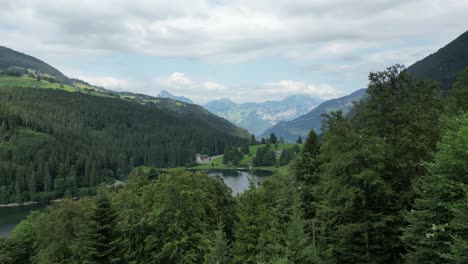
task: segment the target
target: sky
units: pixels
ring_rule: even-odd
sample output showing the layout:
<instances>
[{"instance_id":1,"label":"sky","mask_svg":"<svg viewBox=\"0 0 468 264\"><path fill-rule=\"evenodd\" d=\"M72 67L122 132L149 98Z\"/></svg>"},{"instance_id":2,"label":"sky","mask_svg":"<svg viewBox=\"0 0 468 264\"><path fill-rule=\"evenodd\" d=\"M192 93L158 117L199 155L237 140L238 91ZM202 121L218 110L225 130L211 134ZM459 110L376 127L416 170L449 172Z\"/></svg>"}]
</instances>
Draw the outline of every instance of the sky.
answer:
<instances>
[{"instance_id":1,"label":"sky","mask_svg":"<svg viewBox=\"0 0 468 264\"><path fill-rule=\"evenodd\" d=\"M200 104L216 99L225 98L238 102L259 102L282 99L289 95L306 94L325 100L345 95L366 86L369 72L380 71L396 63L408 66L434 52L467 30L468 0L363 0L359 1L345 0L194 0L187 1L121 0L60 0L0 0L0 45L34 56L54 66L70 77L75 77L112 90L156 95L162 90L188 97Z\"/></svg>"}]
</instances>

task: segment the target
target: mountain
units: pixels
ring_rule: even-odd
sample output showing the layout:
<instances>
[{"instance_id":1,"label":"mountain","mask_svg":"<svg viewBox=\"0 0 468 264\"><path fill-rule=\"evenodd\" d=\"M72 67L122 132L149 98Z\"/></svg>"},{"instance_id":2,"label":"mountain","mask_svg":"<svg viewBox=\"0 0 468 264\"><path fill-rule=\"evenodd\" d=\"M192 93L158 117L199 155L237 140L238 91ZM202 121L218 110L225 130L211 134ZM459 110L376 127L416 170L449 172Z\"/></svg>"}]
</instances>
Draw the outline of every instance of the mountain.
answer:
<instances>
[{"instance_id":1,"label":"mountain","mask_svg":"<svg viewBox=\"0 0 468 264\"><path fill-rule=\"evenodd\" d=\"M28 70L29 74L16 76L17 72L7 72L0 76L0 203L49 200L64 196L80 196L94 193L97 185L103 182L111 182L115 179L125 179L131 169L138 166L175 167L188 165L194 162L196 152L211 155L222 154L226 145L239 146L248 142L249 133L226 120L211 113L200 106L165 98L159 98L133 93L117 93L77 80L68 79L70 84L61 83L54 79L31 78L29 70L23 63L23 70ZM8 64L14 67L19 64Z\"/></svg>"},{"instance_id":2,"label":"mountain","mask_svg":"<svg viewBox=\"0 0 468 264\"><path fill-rule=\"evenodd\" d=\"M163 90L155 97L162 98L167 98L183 102L193 104L193 101L190 99L186 97L182 96L176 96L172 94L165 90Z\"/></svg>"},{"instance_id":3,"label":"mountain","mask_svg":"<svg viewBox=\"0 0 468 264\"><path fill-rule=\"evenodd\" d=\"M446 91L450 90L459 72L466 67L468 67L468 31L467 31L451 42L433 54L430 55L408 67L407 71L419 79L437 81L442 84L442 88ZM347 96L325 102L307 114L288 122L281 122L263 132L260 137L268 137L273 131L278 137L282 137L286 140L291 141L296 140L298 136L305 137L310 129L314 129L317 133L321 129L321 114L327 113L333 110L341 109L345 112L349 111L352 107L351 101L357 101L364 96L366 90L362 89Z\"/></svg>"},{"instance_id":4,"label":"mountain","mask_svg":"<svg viewBox=\"0 0 468 264\"><path fill-rule=\"evenodd\" d=\"M322 124L322 115L334 111L341 110L346 114L352 107L354 101L358 101L365 95L366 91L365 89L360 89L349 95L335 99L329 100L324 102L315 108L310 112L295 119L290 121L282 121L270 128L260 135L260 137L268 138L272 132L279 138L281 137L289 142L293 142L297 140L300 135L304 140L311 129L313 129L319 134Z\"/></svg>"},{"instance_id":5,"label":"mountain","mask_svg":"<svg viewBox=\"0 0 468 264\"><path fill-rule=\"evenodd\" d=\"M264 131L264 130L281 121L287 120L291 120L311 110L321 102L317 99L307 95L292 95L280 101L269 101L261 103L252 103L254 102L238 104L227 99L224 99L211 101L203 106L208 110L232 122L237 125L247 129L250 132L258 135Z\"/></svg>"},{"instance_id":6,"label":"mountain","mask_svg":"<svg viewBox=\"0 0 468 264\"><path fill-rule=\"evenodd\" d=\"M18 68L27 69L39 72L42 74L51 76L60 82L66 84L71 84L71 80L58 70L46 63L36 58L13 50L6 47L0 46L0 70L6 70L14 68Z\"/></svg>"},{"instance_id":7,"label":"mountain","mask_svg":"<svg viewBox=\"0 0 468 264\"><path fill-rule=\"evenodd\" d=\"M407 70L417 78L421 79L437 81L441 82L442 86L446 91L450 89L455 80L457 75L463 68L468 67L468 31L467 31L435 53L428 56L412 65Z\"/></svg>"}]
</instances>

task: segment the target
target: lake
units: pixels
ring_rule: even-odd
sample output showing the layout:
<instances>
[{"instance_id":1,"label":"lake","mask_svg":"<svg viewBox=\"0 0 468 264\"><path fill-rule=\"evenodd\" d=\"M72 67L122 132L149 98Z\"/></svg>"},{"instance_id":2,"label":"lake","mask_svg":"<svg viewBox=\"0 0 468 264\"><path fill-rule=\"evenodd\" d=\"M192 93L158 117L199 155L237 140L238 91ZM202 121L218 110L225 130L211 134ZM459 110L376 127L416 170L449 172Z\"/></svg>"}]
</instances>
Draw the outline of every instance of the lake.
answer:
<instances>
[{"instance_id":1,"label":"lake","mask_svg":"<svg viewBox=\"0 0 468 264\"><path fill-rule=\"evenodd\" d=\"M248 189L249 185L249 179L253 179L256 184L260 183L267 177L273 174L271 171L265 170L257 170L253 173L246 170L230 169L209 169L205 170L198 170L206 173L211 176L218 175L222 177L227 186L231 188L234 196L235 195ZM34 204L30 205L26 205L13 207L0 207L0 237L4 237L10 235L15 226L21 221L27 218L28 214L32 211L37 210L42 210L47 206L44 204Z\"/></svg>"},{"instance_id":2,"label":"lake","mask_svg":"<svg viewBox=\"0 0 468 264\"><path fill-rule=\"evenodd\" d=\"M246 170L232 169L209 169L205 170L199 170L206 173L211 176L218 175L222 177L225 183L228 187L232 189L233 195L240 193L248 189L249 185L249 180L250 178L254 180L256 184L261 183L266 177L271 176L274 172L267 170L258 170L251 172Z\"/></svg>"},{"instance_id":3,"label":"lake","mask_svg":"<svg viewBox=\"0 0 468 264\"><path fill-rule=\"evenodd\" d=\"M0 207L0 237L4 237L10 235L11 232L18 223L27 218L28 214L32 211L38 210L42 210L47 206L44 204L33 204L29 205L25 205L13 207Z\"/></svg>"}]
</instances>

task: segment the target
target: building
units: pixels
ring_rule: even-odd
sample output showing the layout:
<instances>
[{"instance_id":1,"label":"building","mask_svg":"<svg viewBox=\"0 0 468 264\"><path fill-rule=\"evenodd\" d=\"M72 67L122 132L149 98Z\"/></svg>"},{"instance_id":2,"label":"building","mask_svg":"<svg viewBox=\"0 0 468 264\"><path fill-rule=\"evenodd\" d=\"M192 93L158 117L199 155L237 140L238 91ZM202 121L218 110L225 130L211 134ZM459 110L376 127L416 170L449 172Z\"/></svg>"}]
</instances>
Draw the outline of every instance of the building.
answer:
<instances>
[{"instance_id":1,"label":"building","mask_svg":"<svg viewBox=\"0 0 468 264\"><path fill-rule=\"evenodd\" d=\"M197 155L196 153L196 162L199 163L209 163L211 160L211 158L207 155L202 154L198 153Z\"/></svg>"}]
</instances>

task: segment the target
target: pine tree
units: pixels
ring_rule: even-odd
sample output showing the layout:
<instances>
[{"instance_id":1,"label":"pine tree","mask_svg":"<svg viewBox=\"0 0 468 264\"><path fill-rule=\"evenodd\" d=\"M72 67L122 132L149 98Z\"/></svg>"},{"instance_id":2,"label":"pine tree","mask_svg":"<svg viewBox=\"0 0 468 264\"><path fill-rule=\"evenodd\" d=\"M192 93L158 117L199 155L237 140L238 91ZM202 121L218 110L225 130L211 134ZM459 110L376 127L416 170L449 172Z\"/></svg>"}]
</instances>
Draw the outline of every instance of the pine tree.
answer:
<instances>
[{"instance_id":1,"label":"pine tree","mask_svg":"<svg viewBox=\"0 0 468 264\"><path fill-rule=\"evenodd\" d=\"M254 134L252 134L251 137L250 144L253 145L257 144L256 138Z\"/></svg>"},{"instance_id":2,"label":"pine tree","mask_svg":"<svg viewBox=\"0 0 468 264\"><path fill-rule=\"evenodd\" d=\"M318 141L318 138L314 130L311 130L308 135L301 153L300 154L293 164L292 168L296 179L302 190L302 198L306 219L311 220L315 217L315 208L313 203L318 201L316 189L319 179L319 165L320 163L318 157L320 150L320 145Z\"/></svg>"},{"instance_id":3,"label":"pine tree","mask_svg":"<svg viewBox=\"0 0 468 264\"><path fill-rule=\"evenodd\" d=\"M106 194L99 193L96 198L96 207L91 218L91 243L94 250L91 259L96 263L114 263L119 262L119 259L115 243L116 233L116 214L113 209L110 201Z\"/></svg>"},{"instance_id":4,"label":"pine tree","mask_svg":"<svg viewBox=\"0 0 468 264\"><path fill-rule=\"evenodd\" d=\"M218 225L217 229L214 233L213 237L211 240L211 244L209 247L208 253L205 256L204 264L227 264L231 263L231 246L228 241L222 225Z\"/></svg>"},{"instance_id":5,"label":"pine tree","mask_svg":"<svg viewBox=\"0 0 468 264\"><path fill-rule=\"evenodd\" d=\"M303 142L302 138L303 137L299 136L296 142L298 144L302 144Z\"/></svg>"},{"instance_id":6,"label":"pine tree","mask_svg":"<svg viewBox=\"0 0 468 264\"><path fill-rule=\"evenodd\" d=\"M276 133L271 133L270 135L269 142L272 144L276 144L278 140L276 135L274 134Z\"/></svg>"},{"instance_id":7,"label":"pine tree","mask_svg":"<svg viewBox=\"0 0 468 264\"><path fill-rule=\"evenodd\" d=\"M415 202L414 209L407 213L407 220L409 224L404 231L403 239L409 251L405 257L409 263L422 263L426 262L441 263L465 263L467 259L466 251L468 242L468 225L466 221L468 194L468 181L466 177L468 170L466 163L468 156L468 113L458 118L451 122L449 130L445 134L438 148L437 154L433 163L428 164L429 174L421 180L418 190L418 197Z\"/></svg>"},{"instance_id":8,"label":"pine tree","mask_svg":"<svg viewBox=\"0 0 468 264\"><path fill-rule=\"evenodd\" d=\"M387 199L388 203L381 212L388 220L385 232L385 244L382 248L382 254L386 254L394 261L399 260L405 251L400 237L402 228L405 224L404 212L410 209L416 195L413 183L418 181L427 172L422 163L432 160L440 134L441 115L443 111L440 85L432 82L416 80L408 74L403 66L398 65L390 67L385 71L369 74L370 82L367 91L367 98L357 105L357 113L353 123L354 128L365 138L377 138L386 148L384 162L381 169L381 174L387 185L391 187L391 194Z\"/></svg>"},{"instance_id":9,"label":"pine tree","mask_svg":"<svg viewBox=\"0 0 468 264\"><path fill-rule=\"evenodd\" d=\"M386 226L393 216L384 214L384 209L388 206L387 201L391 194L389 186L384 180L382 171L383 163L385 159L385 146L380 138L365 136L352 130L351 123L338 112L328 116L325 122L326 127L325 142L322 147L320 157L322 164L322 169L318 192L323 194L318 203L317 218L321 230L319 250L325 260L336 263L389 263L394 260L391 252L386 251Z\"/></svg>"}]
</instances>

